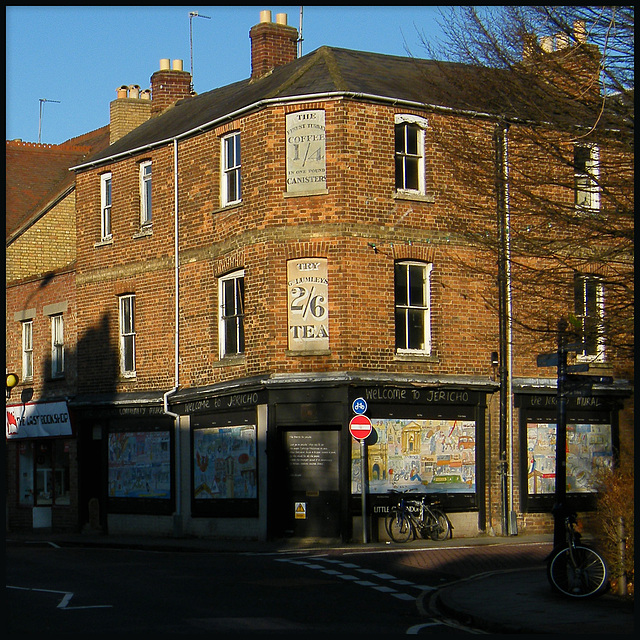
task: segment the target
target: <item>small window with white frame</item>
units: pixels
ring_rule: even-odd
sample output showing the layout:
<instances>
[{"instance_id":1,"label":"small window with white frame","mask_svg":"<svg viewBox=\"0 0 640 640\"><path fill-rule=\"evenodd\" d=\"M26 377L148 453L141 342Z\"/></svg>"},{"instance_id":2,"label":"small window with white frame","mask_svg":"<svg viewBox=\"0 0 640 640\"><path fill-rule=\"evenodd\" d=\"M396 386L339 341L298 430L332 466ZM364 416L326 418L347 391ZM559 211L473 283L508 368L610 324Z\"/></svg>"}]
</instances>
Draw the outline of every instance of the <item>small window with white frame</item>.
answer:
<instances>
[{"instance_id":1,"label":"small window with white frame","mask_svg":"<svg viewBox=\"0 0 640 640\"><path fill-rule=\"evenodd\" d=\"M140 164L140 221L141 227L149 226L152 222L152 165L151 161L145 161Z\"/></svg>"},{"instance_id":2,"label":"small window with white frame","mask_svg":"<svg viewBox=\"0 0 640 640\"><path fill-rule=\"evenodd\" d=\"M105 241L112 238L111 216L112 202L112 174L110 173L105 173L100 176L101 182L101 240Z\"/></svg>"},{"instance_id":3,"label":"small window with white frame","mask_svg":"<svg viewBox=\"0 0 640 640\"><path fill-rule=\"evenodd\" d=\"M400 261L395 264L394 284L395 298L395 344L397 353L430 355L431 351L430 300L430 283L432 264L414 261Z\"/></svg>"},{"instance_id":4,"label":"small window with white frame","mask_svg":"<svg viewBox=\"0 0 640 640\"><path fill-rule=\"evenodd\" d=\"M120 372L123 377L136 377L136 344L135 321L135 294L127 294L119 297L119 320Z\"/></svg>"},{"instance_id":5,"label":"small window with white frame","mask_svg":"<svg viewBox=\"0 0 640 640\"><path fill-rule=\"evenodd\" d=\"M396 114L395 119L395 188L398 193L404 193L422 195L426 195L425 130L427 126L427 120L418 116L406 114Z\"/></svg>"},{"instance_id":6,"label":"small window with white frame","mask_svg":"<svg viewBox=\"0 0 640 640\"><path fill-rule=\"evenodd\" d=\"M51 316L51 330L52 340L51 363L51 374L52 378L59 378L64 376L64 324L62 314Z\"/></svg>"},{"instance_id":7,"label":"small window with white frame","mask_svg":"<svg viewBox=\"0 0 640 640\"><path fill-rule=\"evenodd\" d=\"M238 270L219 279L219 336L220 358L244 353L244 270Z\"/></svg>"},{"instance_id":8,"label":"small window with white frame","mask_svg":"<svg viewBox=\"0 0 640 640\"><path fill-rule=\"evenodd\" d=\"M33 378L33 320L27 320L22 322L22 376L23 380L29 380Z\"/></svg>"},{"instance_id":9,"label":"small window with white frame","mask_svg":"<svg viewBox=\"0 0 640 640\"><path fill-rule=\"evenodd\" d=\"M577 209L588 211L598 210L600 206L599 175L599 150L596 145L574 145L574 183L575 205Z\"/></svg>"},{"instance_id":10,"label":"small window with white frame","mask_svg":"<svg viewBox=\"0 0 640 640\"><path fill-rule=\"evenodd\" d=\"M574 281L575 303L575 311L577 319L581 322L581 340L584 345L584 351L578 353L578 359L594 362L605 362L605 346L604 323L605 318L604 287L602 280L597 276L592 275L576 274Z\"/></svg>"},{"instance_id":11,"label":"small window with white frame","mask_svg":"<svg viewBox=\"0 0 640 640\"><path fill-rule=\"evenodd\" d=\"M233 204L241 201L241 166L240 133L235 132L222 138L221 143L221 202L222 206Z\"/></svg>"}]
</instances>

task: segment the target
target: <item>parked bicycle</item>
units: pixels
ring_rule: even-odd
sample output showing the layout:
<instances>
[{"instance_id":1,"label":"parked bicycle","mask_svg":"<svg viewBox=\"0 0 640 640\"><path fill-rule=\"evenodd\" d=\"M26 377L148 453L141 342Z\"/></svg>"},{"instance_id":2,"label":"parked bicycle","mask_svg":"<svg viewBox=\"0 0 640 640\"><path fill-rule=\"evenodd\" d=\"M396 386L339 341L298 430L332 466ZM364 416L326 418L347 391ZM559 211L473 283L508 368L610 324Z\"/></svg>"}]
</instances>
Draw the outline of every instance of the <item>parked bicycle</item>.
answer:
<instances>
[{"instance_id":1,"label":"parked bicycle","mask_svg":"<svg viewBox=\"0 0 640 640\"><path fill-rule=\"evenodd\" d=\"M443 510L439 501L424 495L420 500L408 499L401 497L396 505L391 507L391 514L385 520L386 531L394 542L402 543L415 538L419 535L423 538L428 538L439 541L452 537L452 526L449 519Z\"/></svg>"},{"instance_id":2,"label":"parked bicycle","mask_svg":"<svg viewBox=\"0 0 640 640\"><path fill-rule=\"evenodd\" d=\"M552 588L556 591L564 595L576 598L584 598L599 595L605 591L608 585L608 571L605 559L595 550L581 543L581 534L576 530L577 520L575 513L565 518L566 541L564 546L555 549L548 558L547 569L547 575Z\"/></svg>"}]
</instances>

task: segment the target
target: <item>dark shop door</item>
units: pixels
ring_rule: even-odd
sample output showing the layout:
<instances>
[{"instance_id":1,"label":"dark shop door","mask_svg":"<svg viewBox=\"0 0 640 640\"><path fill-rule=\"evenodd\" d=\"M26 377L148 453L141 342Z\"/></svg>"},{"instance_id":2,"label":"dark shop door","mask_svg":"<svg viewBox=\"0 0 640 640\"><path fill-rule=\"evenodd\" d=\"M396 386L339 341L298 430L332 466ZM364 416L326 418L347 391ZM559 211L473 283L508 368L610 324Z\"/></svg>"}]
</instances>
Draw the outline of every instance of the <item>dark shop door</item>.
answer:
<instances>
[{"instance_id":1,"label":"dark shop door","mask_svg":"<svg viewBox=\"0 0 640 640\"><path fill-rule=\"evenodd\" d=\"M339 464L339 431L335 429L326 429L306 430L291 429L282 431L282 443L283 459L281 485L284 488L280 497L282 535L298 537L340 537Z\"/></svg>"}]
</instances>

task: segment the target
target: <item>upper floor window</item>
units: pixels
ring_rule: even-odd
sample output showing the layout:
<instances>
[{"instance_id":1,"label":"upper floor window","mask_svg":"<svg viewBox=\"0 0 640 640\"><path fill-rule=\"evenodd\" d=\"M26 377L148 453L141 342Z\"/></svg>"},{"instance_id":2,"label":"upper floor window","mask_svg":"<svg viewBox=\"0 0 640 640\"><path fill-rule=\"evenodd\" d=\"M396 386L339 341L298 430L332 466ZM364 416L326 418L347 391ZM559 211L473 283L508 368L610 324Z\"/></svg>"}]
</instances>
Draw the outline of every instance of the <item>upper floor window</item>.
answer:
<instances>
[{"instance_id":1,"label":"upper floor window","mask_svg":"<svg viewBox=\"0 0 640 640\"><path fill-rule=\"evenodd\" d=\"M240 133L236 132L222 138L221 160L222 164L221 193L222 206L224 206L241 201L241 166L240 143Z\"/></svg>"},{"instance_id":2,"label":"upper floor window","mask_svg":"<svg viewBox=\"0 0 640 640\"><path fill-rule=\"evenodd\" d=\"M417 116L397 114L395 118L395 186L397 191L421 194L426 195L426 180L424 132L428 121Z\"/></svg>"},{"instance_id":3,"label":"upper floor window","mask_svg":"<svg viewBox=\"0 0 640 640\"><path fill-rule=\"evenodd\" d=\"M141 226L148 225L152 223L152 165L151 161L145 161L140 164L140 196L141 200L140 213L141 218L140 221Z\"/></svg>"},{"instance_id":4,"label":"upper floor window","mask_svg":"<svg viewBox=\"0 0 640 640\"><path fill-rule=\"evenodd\" d=\"M101 239L104 240L111 238L112 234L111 221L111 208L112 186L112 175L110 172L101 175Z\"/></svg>"},{"instance_id":5,"label":"upper floor window","mask_svg":"<svg viewBox=\"0 0 640 640\"><path fill-rule=\"evenodd\" d=\"M239 270L219 279L219 330L220 352L221 357L240 354L244 353L244 270Z\"/></svg>"},{"instance_id":6,"label":"upper floor window","mask_svg":"<svg viewBox=\"0 0 640 640\"><path fill-rule=\"evenodd\" d=\"M136 345L135 320L135 294L128 294L119 297L119 319L120 353L120 371L122 376L127 377L134 377L136 373L135 361L136 357L135 353Z\"/></svg>"},{"instance_id":7,"label":"upper floor window","mask_svg":"<svg viewBox=\"0 0 640 640\"><path fill-rule=\"evenodd\" d=\"M33 377L33 320L30 320L22 322L22 376L23 380L32 379Z\"/></svg>"},{"instance_id":8,"label":"upper floor window","mask_svg":"<svg viewBox=\"0 0 640 640\"><path fill-rule=\"evenodd\" d=\"M62 314L51 316L51 330L52 340L51 363L51 375L53 378L60 377L64 374L64 330L63 317Z\"/></svg>"},{"instance_id":9,"label":"upper floor window","mask_svg":"<svg viewBox=\"0 0 640 640\"><path fill-rule=\"evenodd\" d=\"M414 352L424 354L430 354L431 350L430 303L430 284L431 264L409 261L403 261L395 263L395 344L397 352Z\"/></svg>"},{"instance_id":10,"label":"upper floor window","mask_svg":"<svg viewBox=\"0 0 640 640\"><path fill-rule=\"evenodd\" d=\"M593 145L574 145L574 183L575 205L581 209L592 210L599 209L600 205L599 180L599 151L597 147Z\"/></svg>"},{"instance_id":11,"label":"upper floor window","mask_svg":"<svg viewBox=\"0 0 640 640\"><path fill-rule=\"evenodd\" d=\"M581 340L585 346L585 350L577 355L598 362L604 361L605 352L604 335L604 287L601 279L596 276L576 274L574 283L575 311L577 318L581 323Z\"/></svg>"}]
</instances>

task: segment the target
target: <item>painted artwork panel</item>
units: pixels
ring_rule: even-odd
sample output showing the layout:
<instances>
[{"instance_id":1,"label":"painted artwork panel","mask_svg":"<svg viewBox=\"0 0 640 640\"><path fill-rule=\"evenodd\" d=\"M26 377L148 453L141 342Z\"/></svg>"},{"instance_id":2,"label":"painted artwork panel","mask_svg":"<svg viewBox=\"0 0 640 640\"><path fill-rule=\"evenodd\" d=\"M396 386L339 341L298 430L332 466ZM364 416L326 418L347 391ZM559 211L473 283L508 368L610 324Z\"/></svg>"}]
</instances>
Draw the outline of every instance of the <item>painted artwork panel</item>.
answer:
<instances>
[{"instance_id":1,"label":"painted artwork panel","mask_svg":"<svg viewBox=\"0 0 640 640\"><path fill-rule=\"evenodd\" d=\"M372 418L372 425L376 435L375 443L367 446L369 493L382 494L392 490L419 493L472 493L476 491L476 422L467 420L379 419ZM361 493L362 482L359 444L354 440L352 447L352 493Z\"/></svg>"},{"instance_id":2,"label":"painted artwork panel","mask_svg":"<svg viewBox=\"0 0 640 640\"><path fill-rule=\"evenodd\" d=\"M567 424L566 466L567 492L578 493L596 492L596 476L600 468L611 468L613 464L613 452L611 432L611 424ZM555 494L556 440L556 423L527 423L528 479L528 494L533 495Z\"/></svg>"},{"instance_id":3,"label":"painted artwork panel","mask_svg":"<svg viewBox=\"0 0 640 640\"><path fill-rule=\"evenodd\" d=\"M193 462L194 484L194 499L199 500L232 499L246 499L257 498L256 425L244 425L240 426L214 427L194 430L194 458Z\"/></svg>"},{"instance_id":4,"label":"painted artwork panel","mask_svg":"<svg viewBox=\"0 0 640 640\"><path fill-rule=\"evenodd\" d=\"M171 494L171 461L170 432L165 431L157 432L113 432L108 435L108 474L109 496L119 498L146 498L169 499Z\"/></svg>"}]
</instances>

